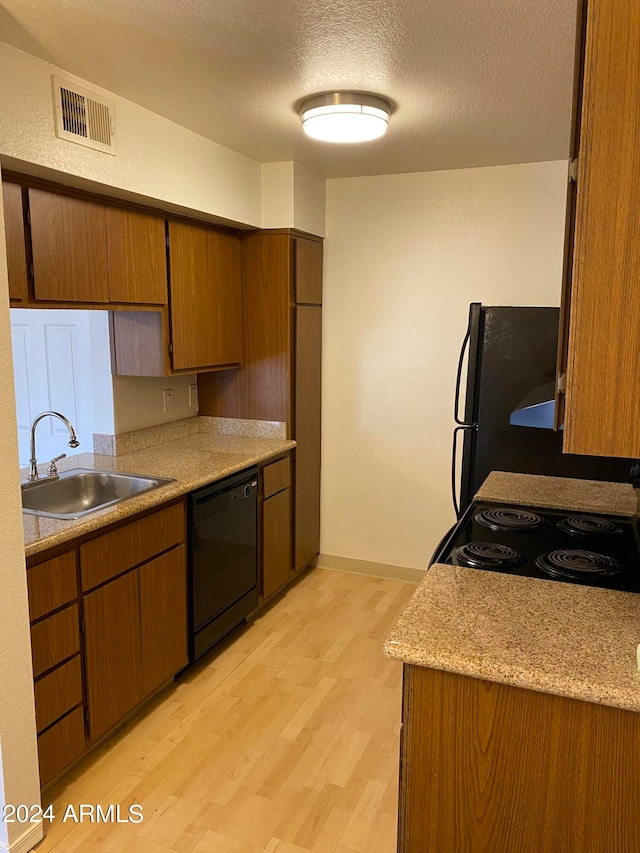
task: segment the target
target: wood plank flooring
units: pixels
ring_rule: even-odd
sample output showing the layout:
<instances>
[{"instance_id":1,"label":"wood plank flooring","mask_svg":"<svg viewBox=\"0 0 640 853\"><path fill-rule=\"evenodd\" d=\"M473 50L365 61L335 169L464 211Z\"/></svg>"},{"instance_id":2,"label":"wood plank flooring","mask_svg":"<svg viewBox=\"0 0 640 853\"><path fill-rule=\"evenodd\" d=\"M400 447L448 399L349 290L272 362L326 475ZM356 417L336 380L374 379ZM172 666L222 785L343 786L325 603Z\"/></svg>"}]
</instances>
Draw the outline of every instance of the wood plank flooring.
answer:
<instances>
[{"instance_id":1,"label":"wood plank flooring","mask_svg":"<svg viewBox=\"0 0 640 853\"><path fill-rule=\"evenodd\" d=\"M383 639L416 587L400 582L317 569L308 573L275 604L252 623L237 630L138 717L46 794L43 806L52 802L56 816L37 852L74 853L268 853L394 853L396 846L399 729L401 712L401 665L382 656ZM122 818L132 803L142 804L145 819L139 824L61 821L67 805L119 803Z\"/></svg>"}]
</instances>

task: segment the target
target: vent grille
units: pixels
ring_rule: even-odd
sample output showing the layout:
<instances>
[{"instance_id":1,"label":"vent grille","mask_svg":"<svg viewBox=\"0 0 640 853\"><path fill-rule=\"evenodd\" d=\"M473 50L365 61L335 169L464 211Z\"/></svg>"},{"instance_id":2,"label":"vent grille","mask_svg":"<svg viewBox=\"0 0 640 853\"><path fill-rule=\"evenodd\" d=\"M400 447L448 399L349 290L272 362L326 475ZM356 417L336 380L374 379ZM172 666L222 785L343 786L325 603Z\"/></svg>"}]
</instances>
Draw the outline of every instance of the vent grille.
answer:
<instances>
[{"instance_id":1,"label":"vent grille","mask_svg":"<svg viewBox=\"0 0 640 853\"><path fill-rule=\"evenodd\" d=\"M106 153L115 154L114 102L91 91L77 86L70 87L68 82L54 76L52 79L56 125L56 136Z\"/></svg>"}]
</instances>

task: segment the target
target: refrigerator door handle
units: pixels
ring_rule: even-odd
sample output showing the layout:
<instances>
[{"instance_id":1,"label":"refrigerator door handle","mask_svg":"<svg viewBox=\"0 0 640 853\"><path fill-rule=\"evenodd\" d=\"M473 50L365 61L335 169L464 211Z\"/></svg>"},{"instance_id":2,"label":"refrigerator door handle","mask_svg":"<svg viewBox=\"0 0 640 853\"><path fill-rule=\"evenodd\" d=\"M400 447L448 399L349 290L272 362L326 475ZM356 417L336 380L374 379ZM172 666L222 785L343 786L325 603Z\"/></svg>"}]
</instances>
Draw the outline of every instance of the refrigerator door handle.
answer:
<instances>
[{"instance_id":1,"label":"refrigerator door handle","mask_svg":"<svg viewBox=\"0 0 640 853\"><path fill-rule=\"evenodd\" d=\"M454 429L453 434L452 460L451 467L451 481L452 499L456 518L460 520L461 514L458 496L457 456L458 446L458 439L459 433L469 430L477 430L477 424L461 424Z\"/></svg>"},{"instance_id":2,"label":"refrigerator door handle","mask_svg":"<svg viewBox=\"0 0 640 853\"><path fill-rule=\"evenodd\" d=\"M466 424L464 420L460 418L460 391L462 375L462 371L465 354L470 342L470 330L468 327L461 349L458 364L455 389L454 420L460 427L472 427L472 424Z\"/></svg>"}]
</instances>

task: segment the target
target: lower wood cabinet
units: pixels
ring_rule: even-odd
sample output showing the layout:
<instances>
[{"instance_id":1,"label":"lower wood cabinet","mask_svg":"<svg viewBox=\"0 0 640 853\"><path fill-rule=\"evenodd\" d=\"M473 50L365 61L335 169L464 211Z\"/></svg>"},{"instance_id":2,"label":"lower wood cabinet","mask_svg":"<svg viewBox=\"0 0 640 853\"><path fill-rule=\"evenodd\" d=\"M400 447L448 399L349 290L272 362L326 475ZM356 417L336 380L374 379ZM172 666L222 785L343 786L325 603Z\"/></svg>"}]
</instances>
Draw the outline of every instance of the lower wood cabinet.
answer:
<instances>
[{"instance_id":1,"label":"lower wood cabinet","mask_svg":"<svg viewBox=\"0 0 640 853\"><path fill-rule=\"evenodd\" d=\"M133 571L85 596L83 602L86 676L90 740L96 740L111 728L143 699L140 618L140 597L138 572Z\"/></svg>"},{"instance_id":2,"label":"lower wood cabinet","mask_svg":"<svg viewBox=\"0 0 640 853\"><path fill-rule=\"evenodd\" d=\"M39 555L29 561L27 576L31 622L32 655L41 785L47 785L187 664L186 537L184 502L179 502L91 537L84 537L70 552Z\"/></svg>"},{"instance_id":3,"label":"lower wood cabinet","mask_svg":"<svg viewBox=\"0 0 640 853\"><path fill-rule=\"evenodd\" d=\"M632 712L431 669L405 665L401 762L399 852L404 853L575 853L609 853L640 850L640 714Z\"/></svg>"},{"instance_id":4,"label":"lower wood cabinet","mask_svg":"<svg viewBox=\"0 0 640 853\"><path fill-rule=\"evenodd\" d=\"M293 577L293 543L291 479L291 462L290 455L261 467L259 478L261 495L260 508L261 551L260 564L260 592L263 600L267 599L286 584Z\"/></svg>"},{"instance_id":5,"label":"lower wood cabinet","mask_svg":"<svg viewBox=\"0 0 640 853\"><path fill-rule=\"evenodd\" d=\"M186 620L187 609L185 576L186 556L185 547L181 546L142 566L139 571L141 622L142 676L143 694L147 695L165 682L188 663Z\"/></svg>"},{"instance_id":6,"label":"lower wood cabinet","mask_svg":"<svg viewBox=\"0 0 640 853\"><path fill-rule=\"evenodd\" d=\"M77 707L38 737L38 750L41 786L45 785L53 779L72 763L81 756L85 749L85 737L83 712L82 707Z\"/></svg>"},{"instance_id":7,"label":"lower wood cabinet","mask_svg":"<svg viewBox=\"0 0 640 853\"><path fill-rule=\"evenodd\" d=\"M176 539L185 541L184 504L177 504L99 537L81 547L82 580L98 577L92 562L101 563L100 555L110 554L109 565L126 572L83 596L85 658L90 741L96 741L139 705L145 697L161 686L187 664L186 550L184 544L174 545ZM137 566L127 567L127 555L147 558L156 550L173 544L170 550Z\"/></svg>"},{"instance_id":8,"label":"lower wood cabinet","mask_svg":"<svg viewBox=\"0 0 640 853\"><path fill-rule=\"evenodd\" d=\"M291 496L288 488L263 501L262 529L263 533L263 546L262 565L263 569L262 590L265 600L292 577Z\"/></svg>"}]
</instances>

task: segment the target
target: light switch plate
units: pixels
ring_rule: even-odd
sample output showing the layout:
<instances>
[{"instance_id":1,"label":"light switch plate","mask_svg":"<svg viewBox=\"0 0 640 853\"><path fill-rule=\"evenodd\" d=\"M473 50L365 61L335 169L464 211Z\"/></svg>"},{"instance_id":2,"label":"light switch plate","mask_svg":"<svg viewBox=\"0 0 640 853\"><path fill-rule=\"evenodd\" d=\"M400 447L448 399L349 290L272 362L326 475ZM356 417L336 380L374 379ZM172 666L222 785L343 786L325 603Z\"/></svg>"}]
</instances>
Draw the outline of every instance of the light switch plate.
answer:
<instances>
[{"instance_id":1,"label":"light switch plate","mask_svg":"<svg viewBox=\"0 0 640 853\"><path fill-rule=\"evenodd\" d=\"M173 389L164 389L163 394L163 400L164 412L166 413L173 410Z\"/></svg>"},{"instance_id":2,"label":"light switch plate","mask_svg":"<svg viewBox=\"0 0 640 853\"><path fill-rule=\"evenodd\" d=\"M189 407L198 407L198 388L197 383L189 384Z\"/></svg>"}]
</instances>

